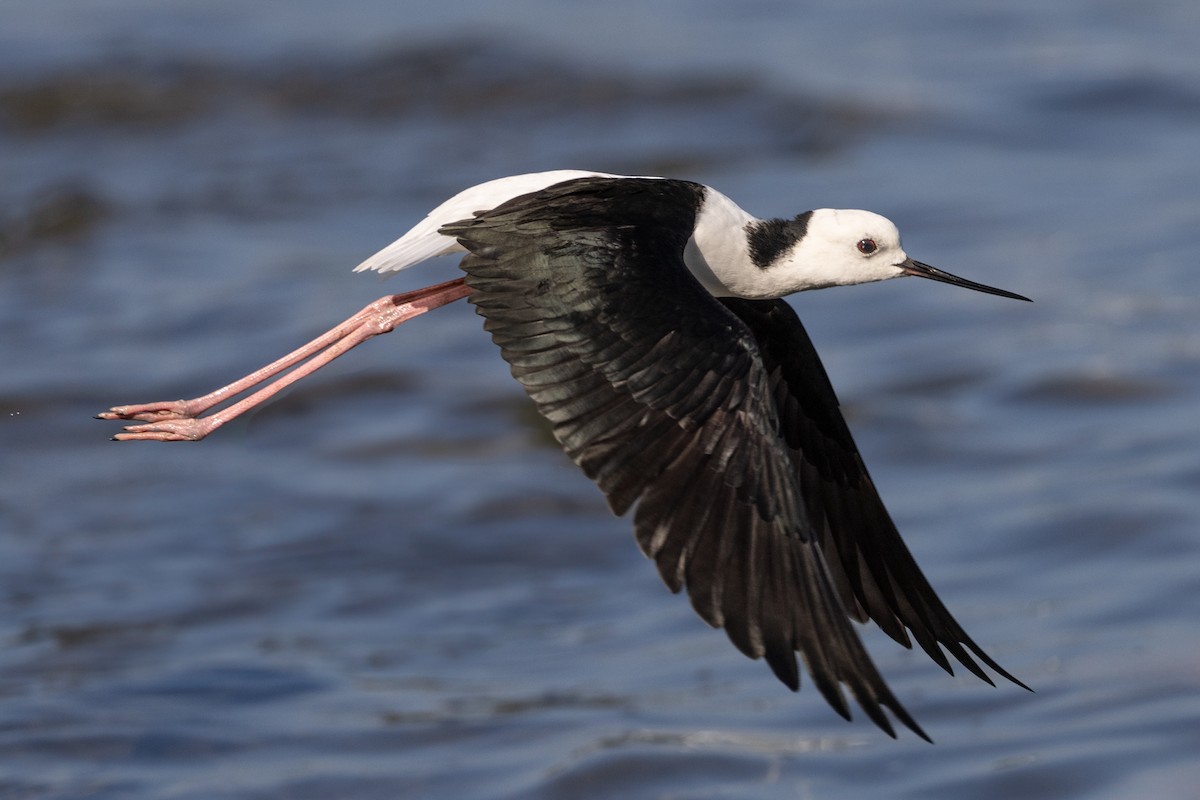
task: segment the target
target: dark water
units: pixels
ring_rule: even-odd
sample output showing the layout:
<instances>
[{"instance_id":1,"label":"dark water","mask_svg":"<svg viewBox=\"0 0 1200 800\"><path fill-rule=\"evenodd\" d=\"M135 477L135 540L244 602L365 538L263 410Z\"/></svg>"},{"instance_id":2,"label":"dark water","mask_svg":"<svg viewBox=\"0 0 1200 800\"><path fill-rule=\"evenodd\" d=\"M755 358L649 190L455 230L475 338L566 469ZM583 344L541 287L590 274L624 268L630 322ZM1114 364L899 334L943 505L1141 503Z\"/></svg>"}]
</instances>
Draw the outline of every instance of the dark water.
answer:
<instances>
[{"instance_id":1,"label":"dark water","mask_svg":"<svg viewBox=\"0 0 1200 800\"><path fill-rule=\"evenodd\" d=\"M959 3L841 4L826 11L784 4L456 4L208 2L175 6L126 2L7 4L0 15L0 798L291 798L1200 797L1200 226L1199 6L1191 2L1008 4L983 11ZM429 266L386 282L347 271L457 189L496 175L565 166L689 177L713 184L759 215L786 215L815 206L869 207L898 220L914 257L1036 298L1031 306L910 280L795 297L830 371L877 482L928 575L975 638L1038 693L945 675L925 658L865 632L891 687L939 744L841 722L810 689L794 697L666 591L597 492L551 444L467 306L446 308L361 351L201 445L113 444L93 414L113 404L198 395L277 356L382 294L453 276L453 264Z\"/></svg>"}]
</instances>

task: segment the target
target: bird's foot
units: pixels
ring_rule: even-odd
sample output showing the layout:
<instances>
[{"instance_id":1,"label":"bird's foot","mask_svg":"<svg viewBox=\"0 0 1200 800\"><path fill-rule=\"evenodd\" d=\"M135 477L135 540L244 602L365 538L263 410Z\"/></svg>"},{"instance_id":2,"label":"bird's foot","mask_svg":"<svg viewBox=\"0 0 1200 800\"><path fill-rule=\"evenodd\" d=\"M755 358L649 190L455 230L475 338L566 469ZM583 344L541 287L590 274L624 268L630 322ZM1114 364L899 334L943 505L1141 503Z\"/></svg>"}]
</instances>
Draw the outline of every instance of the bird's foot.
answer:
<instances>
[{"instance_id":1,"label":"bird's foot","mask_svg":"<svg viewBox=\"0 0 1200 800\"><path fill-rule=\"evenodd\" d=\"M111 437L116 441L197 441L207 436L214 428L207 418L186 418L184 419L167 419L162 421L125 426L123 432Z\"/></svg>"},{"instance_id":2,"label":"bird's foot","mask_svg":"<svg viewBox=\"0 0 1200 800\"><path fill-rule=\"evenodd\" d=\"M192 401L179 400L119 406L112 407L107 411L96 415L96 419L109 420L126 420L146 422L157 422L170 420L193 419L199 412L191 407Z\"/></svg>"},{"instance_id":3,"label":"bird's foot","mask_svg":"<svg viewBox=\"0 0 1200 800\"><path fill-rule=\"evenodd\" d=\"M213 417L198 417L207 407L202 407L195 401L174 401L118 406L96 415L96 419L137 421L144 424L126 426L123 431L112 438L118 441L199 441L221 424Z\"/></svg>"}]
</instances>

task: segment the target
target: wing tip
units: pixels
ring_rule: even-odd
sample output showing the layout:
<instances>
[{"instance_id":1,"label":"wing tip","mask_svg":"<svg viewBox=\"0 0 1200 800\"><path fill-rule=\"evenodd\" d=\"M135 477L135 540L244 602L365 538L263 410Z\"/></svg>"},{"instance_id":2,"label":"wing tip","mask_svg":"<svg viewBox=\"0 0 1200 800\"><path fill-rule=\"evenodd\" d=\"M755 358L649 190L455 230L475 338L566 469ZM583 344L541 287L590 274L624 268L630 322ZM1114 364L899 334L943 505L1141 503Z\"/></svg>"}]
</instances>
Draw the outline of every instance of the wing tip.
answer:
<instances>
[{"instance_id":1,"label":"wing tip","mask_svg":"<svg viewBox=\"0 0 1200 800\"><path fill-rule=\"evenodd\" d=\"M1032 688L1002 667L980 647L973 641L967 638L963 643L978 659L999 676L1017 686L1030 692L1035 692ZM971 671L991 686L996 686L996 682L991 679L982 669L977 666ZM968 657L963 663L970 667L974 662ZM958 657L962 660L962 656Z\"/></svg>"},{"instance_id":2,"label":"wing tip","mask_svg":"<svg viewBox=\"0 0 1200 800\"><path fill-rule=\"evenodd\" d=\"M883 732L893 739L899 738L896 728L883 709L886 707L896 719L918 737L931 744L936 743L900 702L889 691L886 696L878 698L864 698L854 693L859 706L873 723ZM852 721L852 716L849 708L835 684L834 690L836 698L842 700L840 704L833 702L828 693L822 692L833 709L847 721ZM850 690L854 692L852 685Z\"/></svg>"}]
</instances>

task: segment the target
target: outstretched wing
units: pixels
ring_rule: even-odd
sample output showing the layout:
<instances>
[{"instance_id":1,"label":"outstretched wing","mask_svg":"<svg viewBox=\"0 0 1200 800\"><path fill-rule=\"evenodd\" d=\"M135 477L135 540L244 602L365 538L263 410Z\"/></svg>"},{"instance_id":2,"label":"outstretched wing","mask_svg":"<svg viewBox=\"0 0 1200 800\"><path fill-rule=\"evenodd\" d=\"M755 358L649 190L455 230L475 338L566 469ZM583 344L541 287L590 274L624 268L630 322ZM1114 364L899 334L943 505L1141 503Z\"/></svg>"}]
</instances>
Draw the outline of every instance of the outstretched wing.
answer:
<instances>
[{"instance_id":1,"label":"outstretched wing","mask_svg":"<svg viewBox=\"0 0 1200 800\"><path fill-rule=\"evenodd\" d=\"M993 683L970 654L1013 683L1029 688L998 665L966 633L941 602L903 542L868 473L839 408L838 400L815 350L796 312L783 300L757 301L723 297L720 302L749 326L759 348L781 423L780 433L798 471L802 496L809 519L815 522L821 544L844 603L861 622L871 618L896 641L911 647L906 628L931 658L950 673L951 667L939 644L982 680Z\"/></svg>"},{"instance_id":2,"label":"outstretched wing","mask_svg":"<svg viewBox=\"0 0 1200 800\"><path fill-rule=\"evenodd\" d=\"M880 727L894 736L884 706L918 735L928 738L892 694L856 635L802 493L800 477L777 405L776 386L752 329L693 280L681 258L705 189L699 185L676 181L581 179L536 192L442 229L470 251L463 261L473 303L503 355L570 456L600 485L615 513L623 514L635 504L636 539L674 592L686 587L695 610L712 625L724 627L733 643L751 658L764 657L785 685L799 687L798 651L819 690L841 715L850 717L841 683Z\"/></svg>"}]
</instances>

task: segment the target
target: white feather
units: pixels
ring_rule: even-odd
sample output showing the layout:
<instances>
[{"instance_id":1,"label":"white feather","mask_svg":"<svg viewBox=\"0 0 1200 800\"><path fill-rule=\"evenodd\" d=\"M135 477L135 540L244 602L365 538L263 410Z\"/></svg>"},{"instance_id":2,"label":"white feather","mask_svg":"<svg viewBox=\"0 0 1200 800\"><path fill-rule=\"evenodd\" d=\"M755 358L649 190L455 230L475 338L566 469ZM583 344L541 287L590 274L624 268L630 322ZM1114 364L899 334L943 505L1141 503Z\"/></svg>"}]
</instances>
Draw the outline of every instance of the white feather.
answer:
<instances>
[{"instance_id":1,"label":"white feather","mask_svg":"<svg viewBox=\"0 0 1200 800\"><path fill-rule=\"evenodd\" d=\"M731 199L710 187L706 187L704 202L697 216L694 230L685 248L684 261L694 276L715 296L736 296L752 298L764 296L753 283L762 279L762 270L752 267L745 229L757 219L742 209Z\"/></svg>"},{"instance_id":2,"label":"white feather","mask_svg":"<svg viewBox=\"0 0 1200 800\"><path fill-rule=\"evenodd\" d=\"M565 181L585 177L616 177L605 173L577 170L557 170L499 178L474 186L459 193L435 208L422 220L404 235L364 261L355 268L355 272L372 270L385 273L401 270L437 256L464 251L454 239L437 233L441 227L452 222L469 218L476 212L493 208L510 199L534 192Z\"/></svg>"}]
</instances>

